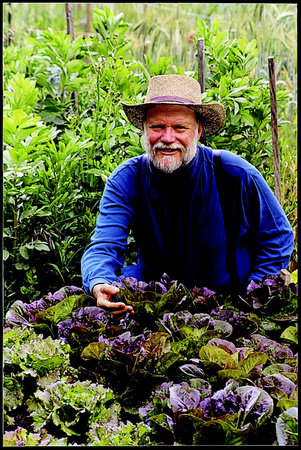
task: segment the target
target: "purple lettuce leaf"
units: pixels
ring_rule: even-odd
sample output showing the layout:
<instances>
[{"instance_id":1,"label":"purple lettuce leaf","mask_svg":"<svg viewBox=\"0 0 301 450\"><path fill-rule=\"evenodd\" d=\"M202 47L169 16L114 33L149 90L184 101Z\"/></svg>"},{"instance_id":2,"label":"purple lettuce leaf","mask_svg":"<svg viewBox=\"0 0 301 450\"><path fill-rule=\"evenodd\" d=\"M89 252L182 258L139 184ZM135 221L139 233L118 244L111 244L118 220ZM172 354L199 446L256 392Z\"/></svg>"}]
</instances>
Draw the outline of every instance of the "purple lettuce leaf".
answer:
<instances>
[{"instance_id":1,"label":"purple lettuce leaf","mask_svg":"<svg viewBox=\"0 0 301 450\"><path fill-rule=\"evenodd\" d=\"M6 321L7 325L17 326L22 324L29 325L35 321L35 317L39 312L44 311L48 308L55 305L71 295L81 295L85 293L82 289L75 286L66 286L57 291L53 294L49 293L38 300L31 303L25 303L20 300L18 300L12 304L6 316Z\"/></svg>"},{"instance_id":2,"label":"purple lettuce leaf","mask_svg":"<svg viewBox=\"0 0 301 450\"><path fill-rule=\"evenodd\" d=\"M285 344L281 344L274 340L266 338L266 337L259 334L254 334L251 336L255 345L254 347L255 351L259 351L264 352L268 355L270 359L276 362L289 358L293 358L294 355L291 349Z\"/></svg>"},{"instance_id":3,"label":"purple lettuce leaf","mask_svg":"<svg viewBox=\"0 0 301 450\"><path fill-rule=\"evenodd\" d=\"M193 302L194 307L196 311L205 312L209 313L212 310L218 309L223 302L223 295L207 288L208 287L198 287L196 286L190 290L192 296Z\"/></svg>"},{"instance_id":4,"label":"purple lettuce leaf","mask_svg":"<svg viewBox=\"0 0 301 450\"><path fill-rule=\"evenodd\" d=\"M237 348L236 347L233 343L227 340L218 338L213 338L207 342L207 345L214 345L223 349L228 353L231 354L233 354L237 352Z\"/></svg>"},{"instance_id":5,"label":"purple lettuce leaf","mask_svg":"<svg viewBox=\"0 0 301 450\"><path fill-rule=\"evenodd\" d=\"M72 312L72 317L65 320L61 321L57 324L58 330L58 336L66 342L70 344L74 344L74 339L71 339L71 336L75 333L79 334L79 338L85 333L86 335L94 331L100 330L103 331L105 327L103 326L111 323L111 314L105 311L101 308L94 306L88 306L86 307L82 307L78 312Z\"/></svg>"},{"instance_id":6,"label":"purple lettuce leaf","mask_svg":"<svg viewBox=\"0 0 301 450\"><path fill-rule=\"evenodd\" d=\"M259 427L272 415L273 411L273 401L269 394L264 390L260 388L253 386L241 386L236 389L236 392L240 395L241 403L238 415L239 419L239 427L242 428L247 427L251 423L255 427Z\"/></svg>"},{"instance_id":7,"label":"purple lettuce leaf","mask_svg":"<svg viewBox=\"0 0 301 450\"><path fill-rule=\"evenodd\" d=\"M285 303L286 304L285 309L289 308L292 314L296 308L296 291L295 286L292 282L289 286L285 286L283 278L279 275L266 275L261 282L257 282L251 281L248 286L244 296L238 294L238 298L244 305L248 305L250 309L254 309L258 310L262 308L262 312L274 314L282 312Z\"/></svg>"},{"instance_id":8,"label":"purple lettuce leaf","mask_svg":"<svg viewBox=\"0 0 301 450\"><path fill-rule=\"evenodd\" d=\"M258 324L250 317L250 313L246 312L238 311L231 309L220 309L211 312L211 317L229 323L232 327L232 331L231 335L232 341L242 336L245 337L252 334L258 330Z\"/></svg>"},{"instance_id":9,"label":"purple lettuce leaf","mask_svg":"<svg viewBox=\"0 0 301 450\"><path fill-rule=\"evenodd\" d=\"M147 332L138 336L132 336L130 331L126 331L113 339L104 339L101 337L99 338L99 342L105 342L109 345L116 351L126 354L128 354L142 351L142 343L145 342L150 335L150 331Z\"/></svg>"},{"instance_id":10,"label":"purple lettuce leaf","mask_svg":"<svg viewBox=\"0 0 301 450\"><path fill-rule=\"evenodd\" d=\"M171 386L169 392L169 403L171 408L174 413L182 412L190 410L194 408L198 408L202 397L198 389L192 388L187 382L183 382L180 384Z\"/></svg>"},{"instance_id":11,"label":"purple lettuce leaf","mask_svg":"<svg viewBox=\"0 0 301 450\"><path fill-rule=\"evenodd\" d=\"M214 328L214 320L208 314L202 313L193 314L188 311L181 311L174 313L164 313L163 318L158 321L168 333L172 335L174 333L180 331L182 327L186 326L201 329L201 328L212 329Z\"/></svg>"},{"instance_id":12,"label":"purple lettuce leaf","mask_svg":"<svg viewBox=\"0 0 301 450\"><path fill-rule=\"evenodd\" d=\"M240 403L240 396L235 392L235 388L239 385L232 380L226 383L225 388L217 391L210 397L206 398L200 402L199 408L204 411L204 417L208 419L221 417L230 414L234 414L239 411Z\"/></svg>"},{"instance_id":13,"label":"purple lettuce leaf","mask_svg":"<svg viewBox=\"0 0 301 450\"><path fill-rule=\"evenodd\" d=\"M285 375L278 373L275 374L273 374L262 377L260 381L263 388L267 391L271 393L278 390L279 389L284 392L287 396L291 396L290 395L296 387L296 384L287 377Z\"/></svg>"}]
</instances>

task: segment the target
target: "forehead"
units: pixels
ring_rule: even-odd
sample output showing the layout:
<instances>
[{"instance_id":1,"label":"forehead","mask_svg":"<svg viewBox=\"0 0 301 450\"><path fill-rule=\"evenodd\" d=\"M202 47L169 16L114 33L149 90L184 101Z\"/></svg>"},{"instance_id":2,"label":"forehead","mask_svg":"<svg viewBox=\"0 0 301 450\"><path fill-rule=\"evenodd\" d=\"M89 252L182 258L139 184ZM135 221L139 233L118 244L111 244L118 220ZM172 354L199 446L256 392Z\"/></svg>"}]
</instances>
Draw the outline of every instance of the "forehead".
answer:
<instances>
[{"instance_id":1,"label":"forehead","mask_svg":"<svg viewBox=\"0 0 301 450\"><path fill-rule=\"evenodd\" d=\"M185 106L179 105L171 105L162 104L154 106L147 109L146 114L146 121L159 120L174 120L187 121L192 123L196 122L196 115L195 111Z\"/></svg>"}]
</instances>

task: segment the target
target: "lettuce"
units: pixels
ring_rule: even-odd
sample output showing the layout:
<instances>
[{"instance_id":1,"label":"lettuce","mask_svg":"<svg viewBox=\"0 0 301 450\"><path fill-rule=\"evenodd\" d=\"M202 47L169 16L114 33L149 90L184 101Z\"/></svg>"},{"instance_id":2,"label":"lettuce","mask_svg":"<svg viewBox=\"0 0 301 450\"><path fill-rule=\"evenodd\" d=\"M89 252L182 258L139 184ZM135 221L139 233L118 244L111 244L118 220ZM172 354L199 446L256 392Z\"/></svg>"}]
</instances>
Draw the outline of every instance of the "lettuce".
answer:
<instances>
[{"instance_id":1,"label":"lettuce","mask_svg":"<svg viewBox=\"0 0 301 450\"><path fill-rule=\"evenodd\" d=\"M276 433L278 445L284 445L282 446L293 445L298 445L298 407L292 407L281 413L277 420L276 425Z\"/></svg>"},{"instance_id":2,"label":"lettuce","mask_svg":"<svg viewBox=\"0 0 301 450\"><path fill-rule=\"evenodd\" d=\"M4 346L3 355L3 360L5 365L6 371L16 371L17 373L21 370L22 374L36 377L40 377L59 367L63 369L69 366L70 362L69 358L70 346L64 343L60 340L54 340L50 337L44 339L42 335L36 335L34 331L24 329L23 334L19 333L21 339L16 341L12 347Z\"/></svg>"},{"instance_id":3,"label":"lettuce","mask_svg":"<svg viewBox=\"0 0 301 450\"><path fill-rule=\"evenodd\" d=\"M265 336L258 334L254 334L251 336L254 343L254 349L266 353L272 361L276 362L280 362L286 359L293 358L294 356L293 352L286 344L282 344L272 339L266 338Z\"/></svg>"},{"instance_id":4,"label":"lettuce","mask_svg":"<svg viewBox=\"0 0 301 450\"><path fill-rule=\"evenodd\" d=\"M147 325L149 329L158 318L162 317L167 312L173 312L184 309L191 304L193 299L191 294L187 288L182 284L175 281L171 281L165 273L160 282L153 282L147 283L139 281L131 277L123 277L121 281L114 282L113 285L117 286L120 290L118 295L118 299L134 307L136 320L143 325Z\"/></svg>"},{"instance_id":5,"label":"lettuce","mask_svg":"<svg viewBox=\"0 0 301 450\"><path fill-rule=\"evenodd\" d=\"M170 387L169 392L169 402L171 409L173 413L191 410L191 409L199 407L200 402L202 397L200 392L196 389L189 386L188 383L183 382L181 385L174 385Z\"/></svg>"},{"instance_id":6,"label":"lettuce","mask_svg":"<svg viewBox=\"0 0 301 450\"><path fill-rule=\"evenodd\" d=\"M71 295L81 295L85 293L82 289L75 286L67 286L62 288L53 294L49 293L50 294L44 296L40 299L28 304L24 303L20 299L13 303L6 315L6 326L21 326L25 325L29 326L32 325L35 320L35 316L42 311L44 311L50 307L55 305Z\"/></svg>"},{"instance_id":7,"label":"lettuce","mask_svg":"<svg viewBox=\"0 0 301 450\"><path fill-rule=\"evenodd\" d=\"M99 334L105 330L107 325L111 323L111 314L96 306L81 307L79 311L72 311L71 317L63 320L57 323L57 332L59 337L74 347L80 347L88 345L88 343L98 338Z\"/></svg>"},{"instance_id":8,"label":"lettuce","mask_svg":"<svg viewBox=\"0 0 301 450\"><path fill-rule=\"evenodd\" d=\"M87 434L88 435L87 446L136 446L151 445L151 442L148 436L149 428L142 422L133 424L132 422L128 421L125 423L121 422L120 424L111 426L110 427L97 423L92 424Z\"/></svg>"},{"instance_id":9,"label":"lettuce","mask_svg":"<svg viewBox=\"0 0 301 450\"><path fill-rule=\"evenodd\" d=\"M70 363L69 353L71 347L60 340L54 340L50 337L44 339L42 335L37 335L32 328L26 328L22 330L16 328L11 330L7 330L4 334L3 363L4 361L3 382L4 406L6 425L15 423L14 416L18 415L20 410L24 409L24 404L34 393L38 385L46 385L53 380L57 381L67 373L69 374L73 373Z\"/></svg>"},{"instance_id":10,"label":"lettuce","mask_svg":"<svg viewBox=\"0 0 301 450\"><path fill-rule=\"evenodd\" d=\"M82 351L81 356L86 361L95 361L97 369L101 375L108 375L110 385L119 393L125 396L124 399L131 397L131 402L137 403L139 399L152 389L154 385L163 381L164 376L177 361L181 359L180 355L171 351L170 337L167 333L159 332L154 333L149 330L144 333L133 337L129 331L122 334L114 338L106 338L100 337L98 342L91 343Z\"/></svg>"},{"instance_id":11,"label":"lettuce","mask_svg":"<svg viewBox=\"0 0 301 450\"><path fill-rule=\"evenodd\" d=\"M279 390L283 391L288 397L291 394L296 387L296 384L292 381L286 376L283 374L276 373L262 377L261 382L262 387L264 387L266 391L270 392L274 392Z\"/></svg>"},{"instance_id":12,"label":"lettuce","mask_svg":"<svg viewBox=\"0 0 301 450\"><path fill-rule=\"evenodd\" d=\"M284 414L288 409L297 407L297 325L293 323L296 319L296 285L285 286L278 276L267 277L260 283L251 283L245 295L223 295L203 287L195 287L190 290L165 274L160 281L145 283L129 277L115 283L121 289L119 298L135 306L135 316L128 314L117 322L109 312L95 306L95 300L76 287L66 287L31 304L15 302L7 315L3 337L4 357L4 416L6 429L5 440L10 445L62 445L184 445L237 445L275 442L275 424L278 423L278 442L295 443L295 418ZM46 434L40 433L41 427L47 429Z\"/></svg>"},{"instance_id":13,"label":"lettuce","mask_svg":"<svg viewBox=\"0 0 301 450\"><path fill-rule=\"evenodd\" d=\"M8 431L4 433L3 438L3 447L14 446L28 446L32 447L41 446L67 446L67 438L56 438L50 434L44 429L36 433L32 433L21 427L17 427L15 431Z\"/></svg>"},{"instance_id":14,"label":"lettuce","mask_svg":"<svg viewBox=\"0 0 301 450\"><path fill-rule=\"evenodd\" d=\"M56 427L68 436L80 436L84 437L92 423L97 423L108 424L113 416L117 417L120 412L120 407L117 402L112 403L114 396L112 391L100 384L93 383L89 381L79 381L72 383L67 383L67 377L50 384L43 390L37 390L34 395L34 399L28 402L28 408L33 421L35 431L39 431L42 428L51 425Z\"/></svg>"},{"instance_id":15,"label":"lettuce","mask_svg":"<svg viewBox=\"0 0 301 450\"><path fill-rule=\"evenodd\" d=\"M295 282L285 286L282 276L280 275L266 275L261 282L258 283L251 281L247 288L246 294L243 298L241 295L238 296L241 301L241 305L246 305L250 308L256 310L262 310L264 314L271 314L275 315L280 313L283 317L284 314L289 317L295 317L297 310L297 291Z\"/></svg>"},{"instance_id":16,"label":"lettuce","mask_svg":"<svg viewBox=\"0 0 301 450\"><path fill-rule=\"evenodd\" d=\"M209 398L207 398L201 402L200 407L204 413L203 420L197 423L193 441L194 445L208 442L208 437L213 436L213 443L223 443L227 445L233 444L237 445L246 443L250 431L255 430L265 424L273 412L273 399L263 390L254 386L238 386L237 382L231 380L226 383L225 388L218 391Z\"/></svg>"}]
</instances>

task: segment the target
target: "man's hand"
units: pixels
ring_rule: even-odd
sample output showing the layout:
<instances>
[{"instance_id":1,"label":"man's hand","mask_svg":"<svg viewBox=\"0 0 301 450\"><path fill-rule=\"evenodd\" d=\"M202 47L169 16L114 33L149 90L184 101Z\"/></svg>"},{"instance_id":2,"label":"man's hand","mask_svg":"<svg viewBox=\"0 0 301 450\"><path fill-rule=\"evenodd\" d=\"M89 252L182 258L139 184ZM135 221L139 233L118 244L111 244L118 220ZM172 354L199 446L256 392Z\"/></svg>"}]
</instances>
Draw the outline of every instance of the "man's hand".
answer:
<instances>
[{"instance_id":1,"label":"man's hand","mask_svg":"<svg viewBox=\"0 0 301 450\"><path fill-rule=\"evenodd\" d=\"M97 302L97 306L101 307L108 311L112 313L116 319L123 317L127 312L134 314L133 308L129 305L125 305L125 303L119 302L114 302L113 296L119 294L119 288L116 287L107 283L97 284L93 287L92 294L96 298Z\"/></svg>"}]
</instances>

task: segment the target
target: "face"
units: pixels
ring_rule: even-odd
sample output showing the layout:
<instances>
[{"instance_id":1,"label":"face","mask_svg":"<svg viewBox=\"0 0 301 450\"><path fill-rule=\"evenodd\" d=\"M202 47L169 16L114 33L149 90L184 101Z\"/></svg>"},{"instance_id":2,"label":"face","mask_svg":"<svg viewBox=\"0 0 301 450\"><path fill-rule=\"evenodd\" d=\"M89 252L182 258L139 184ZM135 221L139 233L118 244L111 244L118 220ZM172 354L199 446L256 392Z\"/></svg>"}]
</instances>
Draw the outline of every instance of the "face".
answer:
<instances>
[{"instance_id":1,"label":"face","mask_svg":"<svg viewBox=\"0 0 301 450\"><path fill-rule=\"evenodd\" d=\"M197 150L197 143L201 135L202 127L197 121L195 112L188 107L175 105L157 105L148 109L144 126L145 138L145 149L151 160L156 167L166 173L171 173L175 170L189 163L195 155Z\"/></svg>"}]
</instances>

